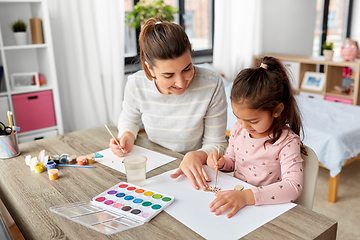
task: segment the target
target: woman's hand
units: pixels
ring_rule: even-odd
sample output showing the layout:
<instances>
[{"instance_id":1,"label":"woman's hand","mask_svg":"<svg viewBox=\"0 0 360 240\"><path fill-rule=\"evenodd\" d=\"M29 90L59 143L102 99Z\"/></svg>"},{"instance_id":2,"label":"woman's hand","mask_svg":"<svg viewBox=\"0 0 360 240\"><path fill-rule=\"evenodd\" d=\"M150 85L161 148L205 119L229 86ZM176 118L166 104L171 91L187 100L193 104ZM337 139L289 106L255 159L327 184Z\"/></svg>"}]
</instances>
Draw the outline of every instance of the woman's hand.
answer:
<instances>
[{"instance_id":1,"label":"woman's hand","mask_svg":"<svg viewBox=\"0 0 360 240\"><path fill-rule=\"evenodd\" d=\"M131 133L130 132L126 132L119 138L117 138L117 140L120 144L120 147L113 138L110 139L110 143L109 144L110 148L114 154L115 155L119 157L124 157L125 155L125 153L127 153L131 151L134 145L135 140L135 136Z\"/></svg>"},{"instance_id":2,"label":"woman's hand","mask_svg":"<svg viewBox=\"0 0 360 240\"><path fill-rule=\"evenodd\" d=\"M199 186L204 190L208 188L208 186L207 181L211 181L206 172L203 166L203 164L205 164L207 158L207 154L205 152L201 151L191 151L193 152L188 152L184 157L178 169L175 173L170 175L171 178L176 178L183 174L185 174L188 178L192 184L195 189L199 189Z\"/></svg>"},{"instance_id":3,"label":"woman's hand","mask_svg":"<svg viewBox=\"0 0 360 240\"><path fill-rule=\"evenodd\" d=\"M211 212L215 212L215 215L219 215L224 212L230 209L231 209L230 213L227 214L227 218L231 218L233 216L241 209L245 206L248 205L254 205L255 201L253 193L250 189L246 189L248 190L241 191L237 190L233 190L223 191L215 194L216 198L217 197L214 201L210 203L209 207Z\"/></svg>"},{"instance_id":4,"label":"woman's hand","mask_svg":"<svg viewBox=\"0 0 360 240\"><path fill-rule=\"evenodd\" d=\"M214 151L210 153L207 159L207 164L210 168L215 170L217 165L220 170L224 165L225 163L225 160L222 154L220 153L219 157L217 151Z\"/></svg>"}]
</instances>

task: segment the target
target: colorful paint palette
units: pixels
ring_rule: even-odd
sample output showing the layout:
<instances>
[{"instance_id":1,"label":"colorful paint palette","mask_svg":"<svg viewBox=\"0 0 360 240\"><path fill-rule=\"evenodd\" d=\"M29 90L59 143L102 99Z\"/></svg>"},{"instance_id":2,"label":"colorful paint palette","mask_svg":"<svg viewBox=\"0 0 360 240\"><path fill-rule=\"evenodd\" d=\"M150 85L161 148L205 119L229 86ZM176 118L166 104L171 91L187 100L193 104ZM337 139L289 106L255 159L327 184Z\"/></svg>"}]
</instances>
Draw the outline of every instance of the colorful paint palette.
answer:
<instances>
[{"instance_id":1,"label":"colorful paint palette","mask_svg":"<svg viewBox=\"0 0 360 240\"><path fill-rule=\"evenodd\" d=\"M168 206L174 201L174 197L168 195L130 184L125 182L119 183L95 197L91 201L65 205L61 206L51 207L50 210L62 216L107 235L115 233L141 225L144 223L149 221Z\"/></svg>"}]
</instances>

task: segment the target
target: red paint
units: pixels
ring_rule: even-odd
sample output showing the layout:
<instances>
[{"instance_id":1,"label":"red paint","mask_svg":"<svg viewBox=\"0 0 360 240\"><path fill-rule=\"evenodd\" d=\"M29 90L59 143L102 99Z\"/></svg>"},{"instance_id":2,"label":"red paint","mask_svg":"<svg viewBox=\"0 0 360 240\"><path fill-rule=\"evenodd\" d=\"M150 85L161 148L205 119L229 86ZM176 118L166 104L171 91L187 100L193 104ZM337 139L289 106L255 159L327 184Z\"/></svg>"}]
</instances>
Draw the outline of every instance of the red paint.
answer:
<instances>
[{"instance_id":1,"label":"red paint","mask_svg":"<svg viewBox=\"0 0 360 240\"><path fill-rule=\"evenodd\" d=\"M105 200L105 197L100 197L96 199L96 201L101 202Z\"/></svg>"}]
</instances>

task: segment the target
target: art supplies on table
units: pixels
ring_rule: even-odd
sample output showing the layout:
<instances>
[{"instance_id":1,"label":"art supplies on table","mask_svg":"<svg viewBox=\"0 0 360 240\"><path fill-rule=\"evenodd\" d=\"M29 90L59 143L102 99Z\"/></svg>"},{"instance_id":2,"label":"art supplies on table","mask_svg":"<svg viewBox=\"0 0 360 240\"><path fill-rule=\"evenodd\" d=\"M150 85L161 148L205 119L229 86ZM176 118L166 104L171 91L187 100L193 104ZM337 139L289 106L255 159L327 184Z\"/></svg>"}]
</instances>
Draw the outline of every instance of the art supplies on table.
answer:
<instances>
[{"instance_id":1,"label":"art supplies on table","mask_svg":"<svg viewBox=\"0 0 360 240\"><path fill-rule=\"evenodd\" d=\"M12 130L12 127L8 126L7 126L2 122L0 122L0 135L7 135L11 134Z\"/></svg>"},{"instance_id":2,"label":"art supplies on table","mask_svg":"<svg viewBox=\"0 0 360 240\"><path fill-rule=\"evenodd\" d=\"M147 157L146 173L156 168L166 164L172 161L176 160L176 158L174 157L169 156L153 151L134 145L132 151L126 154L126 156L139 155L141 155ZM110 148L105 149L96 153L103 156L104 157L98 158L96 156L96 161L109 167L126 174L124 163L122 163L125 157L118 157L114 155Z\"/></svg>"},{"instance_id":3,"label":"art supplies on table","mask_svg":"<svg viewBox=\"0 0 360 240\"><path fill-rule=\"evenodd\" d=\"M77 165L63 164L56 164L56 166L65 167L72 167L87 168L96 168L95 166L83 165Z\"/></svg>"},{"instance_id":4,"label":"art supplies on table","mask_svg":"<svg viewBox=\"0 0 360 240\"><path fill-rule=\"evenodd\" d=\"M104 125L109 133L112 137L119 147L120 147L120 144L110 130L107 126L106 124ZM126 155L126 153L123 148L120 148L124 155Z\"/></svg>"},{"instance_id":5,"label":"art supplies on table","mask_svg":"<svg viewBox=\"0 0 360 240\"><path fill-rule=\"evenodd\" d=\"M149 221L166 208L174 201L174 197L160 192L141 187L125 182L120 182L92 199L92 201L81 202L59 206L51 207L49 210L73 221L107 235L113 234L122 231L139 226Z\"/></svg>"},{"instance_id":6,"label":"art supplies on table","mask_svg":"<svg viewBox=\"0 0 360 240\"><path fill-rule=\"evenodd\" d=\"M18 139L16 131L14 131L14 128L18 129L13 123L13 119L12 114L9 110L7 114L8 116L9 122L9 126L6 126L4 123L0 122L0 158L11 158L19 155L20 153L18 145Z\"/></svg>"},{"instance_id":7,"label":"art supplies on table","mask_svg":"<svg viewBox=\"0 0 360 240\"><path fill-rule=\"evenodd\" d=\"M246 206L237 212L230 220L226 216L230 211L226 211L218 216L210 211L209 205L216 197L213 192L199 190L195 190L187 177L184 174L175 179L170 178L170 174L175 172L177 169L146 179L146 185L159 192L165 192L174 196L176 200L172 205L165 209L166 212L183 224L201 236L206 239L239 239L287 211L297 205L293 203L288 203L271 205L253 206ZM219 171L218 176L217 187L223 191L230 190L248 189L254 186ZM204 165L204 167L210 179L215 180L215 171ZM209 185L214 183L213 180Z\"/></svg>"}]
</instances>

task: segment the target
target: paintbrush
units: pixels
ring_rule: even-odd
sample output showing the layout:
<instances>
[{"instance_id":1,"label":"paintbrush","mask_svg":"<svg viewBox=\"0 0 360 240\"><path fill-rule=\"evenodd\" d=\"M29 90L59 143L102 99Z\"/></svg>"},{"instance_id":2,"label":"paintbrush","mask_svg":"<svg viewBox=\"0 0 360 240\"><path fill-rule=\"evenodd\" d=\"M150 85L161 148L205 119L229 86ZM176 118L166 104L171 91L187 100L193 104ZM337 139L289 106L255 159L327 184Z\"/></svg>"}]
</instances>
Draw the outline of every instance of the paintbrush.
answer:
<instances>
[{"instance_id":1,"label":"paintbrush","mask_svg":"<svg viewBox=\"0 0 360 240\"><path fill-rule=\"evenodd\" d=\"M81 165L75 165L61 164L56 164L56 166L69 167L73 167L88 168L97 168L95 166Z\"/></svg>"},{"instance_id":2,"label":"paintbrush","mask_svg":"<svg viewBox=\"0 0 360 240\"><path fill-rule=\"evenodd\" d=\"M109 128L108 128L106 124L104 124L104 125L110 134L117 144L118 145L120 146L120 144L111 132ZM123 148L120 148L121 150L124 154L125 156L126 154L126 153Z\"/></svg>"},{"instance_id":3,"label":"paintbrush","mask_svg":"<svg viewBox=\"0 0 360 240\"><path fill-rule=\"evenodd\" d=\"M214 190L216 188L217 182L218 170L218 166L217 164L216 169L215 181L215 185ZM220 143L218 146L218 161L220 157Z\"/></svg>"}]
</instances>

